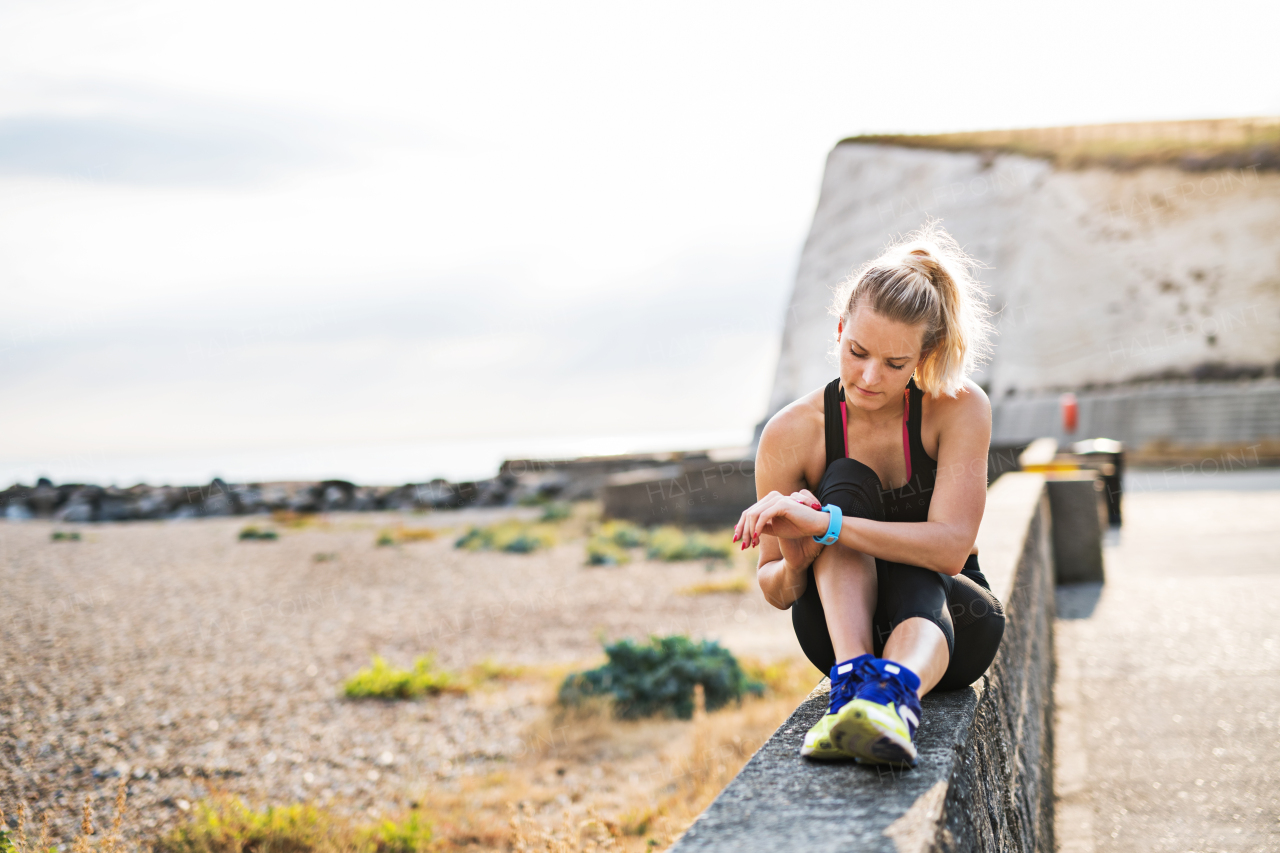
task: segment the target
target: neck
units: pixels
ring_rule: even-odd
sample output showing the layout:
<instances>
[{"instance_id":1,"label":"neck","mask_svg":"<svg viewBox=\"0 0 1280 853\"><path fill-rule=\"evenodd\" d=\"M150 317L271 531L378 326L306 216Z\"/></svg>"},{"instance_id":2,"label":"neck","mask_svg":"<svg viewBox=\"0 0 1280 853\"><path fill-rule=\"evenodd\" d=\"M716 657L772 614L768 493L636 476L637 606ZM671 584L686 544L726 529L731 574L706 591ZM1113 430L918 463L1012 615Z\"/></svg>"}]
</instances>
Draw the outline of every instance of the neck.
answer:
<instances>
[{"instance_id":1,"label":"neck","mask_svg":"<svg viewBox=\"0 0 1280 853\"><path fill-rule=\"evenodd\" d=\"M904 419L905 403L905 392L895 395L882 407L873 411L864 410L848 402L848 395L846 391L846 403L847 415L850 422L861 422L873 428L882 427L891 423L899 423Z\"/></svg>"}]
</instances>

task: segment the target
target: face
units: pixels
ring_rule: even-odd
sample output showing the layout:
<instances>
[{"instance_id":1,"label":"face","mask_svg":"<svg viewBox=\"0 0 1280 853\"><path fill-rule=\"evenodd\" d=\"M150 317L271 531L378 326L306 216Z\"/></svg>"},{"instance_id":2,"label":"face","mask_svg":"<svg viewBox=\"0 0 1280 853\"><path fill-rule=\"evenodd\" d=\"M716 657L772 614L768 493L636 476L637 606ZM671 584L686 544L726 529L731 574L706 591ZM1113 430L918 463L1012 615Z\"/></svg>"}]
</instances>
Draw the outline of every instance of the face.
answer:
<instances>
[{"instance_id":1,"label":"face","mask_svg":"<svg viewBox=\"0 0 1280 853\"><path fill-rule=\"evenodd\" d=\"M900 398L921 357L926 324L909 325L890 320L869 308L859 307L847 322L841 321L838 327L840 354L840 372L848 404L869 411L877 410Z\"/></svg>"}]
</instances>

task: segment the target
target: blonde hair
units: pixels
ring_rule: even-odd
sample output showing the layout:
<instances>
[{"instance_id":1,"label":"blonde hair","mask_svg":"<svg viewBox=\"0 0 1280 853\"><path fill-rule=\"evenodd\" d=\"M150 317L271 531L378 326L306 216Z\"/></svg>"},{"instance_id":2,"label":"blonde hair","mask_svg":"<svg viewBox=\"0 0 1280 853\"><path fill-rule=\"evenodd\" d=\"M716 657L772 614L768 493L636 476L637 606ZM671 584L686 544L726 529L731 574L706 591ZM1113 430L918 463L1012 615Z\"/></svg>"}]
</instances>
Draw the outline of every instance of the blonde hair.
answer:
<instances>
[{"instance_id":1,"label":"blonde hair","mask_svg":"<svg viewBox=\"0 0 1280 853\"><path fill-rule=\"evenodd\" d=\"M919 388L934 396L955 396L964 387L964 381L989 354L992 329L984 291L972 272L981 265L962 250L954 238L931 219L923 228L888 246L880 256L857 269L837 288L830 312L847 323L859 306L864 304L888 319L910 325L924 323L923 355L914 373Z\"/></svg>"}]
</instances>

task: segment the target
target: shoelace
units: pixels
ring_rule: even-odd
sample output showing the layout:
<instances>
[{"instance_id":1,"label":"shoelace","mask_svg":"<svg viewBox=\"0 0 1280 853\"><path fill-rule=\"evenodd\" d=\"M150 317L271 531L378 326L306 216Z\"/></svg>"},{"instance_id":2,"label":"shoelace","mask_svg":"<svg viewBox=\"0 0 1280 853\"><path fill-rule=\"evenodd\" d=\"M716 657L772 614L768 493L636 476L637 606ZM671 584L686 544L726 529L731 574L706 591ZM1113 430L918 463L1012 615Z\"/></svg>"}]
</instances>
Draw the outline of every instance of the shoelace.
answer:
<instances>
[{"instance_id":1,"label":"shoelace","mask_svg":"<svg viewBox=\"0 0 1280 853\"><path fill-rule=\"evenodd\" d=\"M862 681L863 666L874 658L868 654L852 660L853 665L850 670L842 675L838 672L840 663L833 667L830 673L830 695L828 713L834 713L850 701L854 699Z\"/></svg>"},{"instance_id":2,"label":"shoelace","mask_svg":"<svg viewBox=\"0 0 1280 853\"><path fill-rule=\"evenodd\" d=\"M884 669L886 662L880 659L867 660L858 668L859 684L857 690L858 698L884 704L891 702L898 706L914 704L914 690L908 687L899 676Z\"/></svg>"},{"instance_id":3,"label":"shoelace","mask_svg":"<svg viewBox=\"0 0 1280 853\"><path fill-rule=\"evenodd\" d=\"M859 676L860 672L855 670L847 674L831 684L831 688L829 704L829 713L834 713L854 698L861 683Z\"/></svg>"}]
</instances>

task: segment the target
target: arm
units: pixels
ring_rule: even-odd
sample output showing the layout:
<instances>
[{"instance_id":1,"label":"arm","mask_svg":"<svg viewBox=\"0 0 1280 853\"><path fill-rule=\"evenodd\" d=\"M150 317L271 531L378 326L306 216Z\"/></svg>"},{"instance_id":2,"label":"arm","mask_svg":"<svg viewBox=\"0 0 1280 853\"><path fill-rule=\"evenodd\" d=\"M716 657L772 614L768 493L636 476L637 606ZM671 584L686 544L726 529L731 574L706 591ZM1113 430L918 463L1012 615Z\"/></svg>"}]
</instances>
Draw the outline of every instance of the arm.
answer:
<instances>
[{"instance_id":1,"label":"arm","mask_svg":"<svg viewBox=\"0 0 1280 853\"><path fill-rule=\"evenodd\" d=\"M982 391L973 385L957 399L946 403L941 415L937 482L931 500L928 520L923 523L882 522L845 517L839 539L844 546L885 560L919 566L953 576L959 573L973 548L985 505L987 458L991 427L989 403ZM780 523L799 534L820 535L826 531L829 516L793 500L786 504L775 504L763 509L753 521L758 529L765 530Z\"/></svg>"},{"instance_id":2,"label":"arm","mask_svg":"<svg viewBox=\"0 0 1280 853\"><path fill-rule=\"evenodd\" d=\"M755 515L778 501L785 501L800 506L800 500L817 506L816 499L804 489L803 456L799 449L812 444L812 437L805 435L805 426L794 412L783 411L770 420L762 434L757 453L755 473L758 502L745 512L735 528L735 541L741 540L743 549L757 543L761 549L758 567L758 582L766 600L777 609L786 609L806 591L807 570L823 547L812 540L811 536L789 528L781 521L765 530L750 532Z\"/></svg>"}]
</instances>

